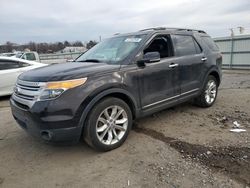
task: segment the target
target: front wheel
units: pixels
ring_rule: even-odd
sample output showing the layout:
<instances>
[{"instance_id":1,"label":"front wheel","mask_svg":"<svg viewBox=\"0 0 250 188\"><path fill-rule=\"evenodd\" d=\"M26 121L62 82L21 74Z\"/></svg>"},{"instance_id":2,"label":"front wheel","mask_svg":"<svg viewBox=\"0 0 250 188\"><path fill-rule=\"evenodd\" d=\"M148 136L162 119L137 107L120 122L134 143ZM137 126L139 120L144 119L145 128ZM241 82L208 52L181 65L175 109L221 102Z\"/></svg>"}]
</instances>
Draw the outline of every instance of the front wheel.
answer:
<instances>
[{"instance_id":1,"label":"front wheel","mask_svg":"<svg viewBox=\"0 0 250 188\"><path fill-rule=\"evenodd\" d=\"M194 102L195 102L196 105L203 107L209 107L213 105L217 97L218 89L218 85L217 81L215 77L211 75L209 75L206 81L206 84L202 91L201 95L196 98Z\"/></svg>"},{"instance_id":2,"label":"front wheel","mask_svg":"<svg viewBox=\"0 0 250 188\"><path fill-rule=\"evenodd\" d=\"M108 151L116 148L122 145L126 139L128 135L132 125L132 114L130 109L128 105L124 101L117 98L110 97L103 100L96 104L90 113L87 119L84 130L84 139L89 145L95 149L102 151Z\"/></svg>"}]
</instances>

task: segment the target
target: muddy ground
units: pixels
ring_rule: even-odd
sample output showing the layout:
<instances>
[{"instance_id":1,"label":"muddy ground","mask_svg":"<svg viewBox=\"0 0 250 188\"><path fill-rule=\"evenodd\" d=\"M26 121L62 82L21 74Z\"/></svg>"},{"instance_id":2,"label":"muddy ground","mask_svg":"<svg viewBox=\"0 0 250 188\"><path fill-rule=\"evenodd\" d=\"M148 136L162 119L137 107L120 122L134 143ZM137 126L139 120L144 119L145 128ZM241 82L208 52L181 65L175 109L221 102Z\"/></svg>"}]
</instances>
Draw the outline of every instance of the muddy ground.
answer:
<instances>
[{"instance_id":1,"label":"muddy ground","mask_svg":"<svg viewBox=\"0 0 250 188\"><path fill-rule=\"evenodd\" d=\"M143 187L147 188L160 187L176 188L181 187L218 187L222 188L231 187L250 187L250 71L224 71L223 79L217 100L213 107L207 109L195 107L190 102L160 112L145 118L135 121L133 129L124 145L116 150L105 153L96 152L83 143L65 146L59 145L51 145L35 140L18 127L11 115L7 97L0 99L0 187L109 187ZM234 127L233 121L238 122L246 132L240 133L229 132Z\"/></svg>"}]
</instances>

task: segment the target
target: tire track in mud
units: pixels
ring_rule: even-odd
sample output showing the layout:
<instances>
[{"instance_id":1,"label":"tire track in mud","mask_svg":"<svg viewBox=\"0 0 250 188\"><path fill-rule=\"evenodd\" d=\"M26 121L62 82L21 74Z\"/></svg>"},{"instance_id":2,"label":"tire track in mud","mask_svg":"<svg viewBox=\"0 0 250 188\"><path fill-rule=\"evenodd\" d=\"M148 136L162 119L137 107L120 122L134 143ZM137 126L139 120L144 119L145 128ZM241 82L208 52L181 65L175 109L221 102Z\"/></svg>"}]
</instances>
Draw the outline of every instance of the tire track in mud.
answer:
<instances>
[{"instance_id":1,"label":"tire track in mud","mask_svg":"<svg viewBox=\"0 0 250 188\"><path fill-rule=\"evenodd\" d=\"M212 170L221 172L233 179L245 185L250 186L250 148L246 147L236 148L238 147L208 147L196 144L192 144L176 139L170 137L166 137L164 134L151 129L144 128L134 125L133 130L138 133L146 135L152 138L163 142L176 150L184 156L184 157L193 159L195 161L207 166Z\"/></svg>"}]
</instances>

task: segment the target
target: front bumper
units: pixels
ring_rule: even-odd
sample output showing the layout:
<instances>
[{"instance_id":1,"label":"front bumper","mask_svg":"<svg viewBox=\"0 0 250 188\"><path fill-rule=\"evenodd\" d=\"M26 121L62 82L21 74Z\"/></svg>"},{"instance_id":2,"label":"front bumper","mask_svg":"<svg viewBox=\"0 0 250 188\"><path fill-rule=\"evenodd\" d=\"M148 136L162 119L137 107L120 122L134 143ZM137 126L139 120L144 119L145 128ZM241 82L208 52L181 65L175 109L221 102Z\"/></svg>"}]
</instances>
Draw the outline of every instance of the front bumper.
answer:
<instances>
[{"instance_id":1,"label":"front bumper","mask_svg":"<svg viewBox=\"0 0 250 188\"><path fill-rule=\"evenodd\" d=\"M20 106L17 101L13 100L11 96L10 103L12 113L14 118L21 127L29 133L34 136L43 140L51 142L66 142L77 141L81 138L82 127L78 125L79 121L74 118L68 118L68 119L57 117L59 116L51 115L46 111L46 105L37 105L35 104L32 108L34 109L25 109ZM43 116L46 112L46 117L44 118Z\"/></svg>"}]
</instances>

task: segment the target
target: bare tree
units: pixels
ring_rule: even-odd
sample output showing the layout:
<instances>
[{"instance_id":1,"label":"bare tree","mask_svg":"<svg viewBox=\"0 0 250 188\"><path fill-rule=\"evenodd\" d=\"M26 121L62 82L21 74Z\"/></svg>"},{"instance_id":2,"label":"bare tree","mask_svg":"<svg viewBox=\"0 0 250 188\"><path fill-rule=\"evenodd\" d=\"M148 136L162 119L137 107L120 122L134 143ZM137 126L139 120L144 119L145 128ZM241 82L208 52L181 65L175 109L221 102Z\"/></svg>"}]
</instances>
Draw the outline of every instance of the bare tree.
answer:
<instances>
[{"instance_id":1,"label":"bare tree","mask_svg":"<svg viewBox=\"0 0 250 188\"><path fill-rule=\"evenodd\" d=\"M90 40L87 44L86 46L88 50L89 49L96 45L97 43L97 42L93 40L94 41Z\"/></svg>"}]
</instances>

